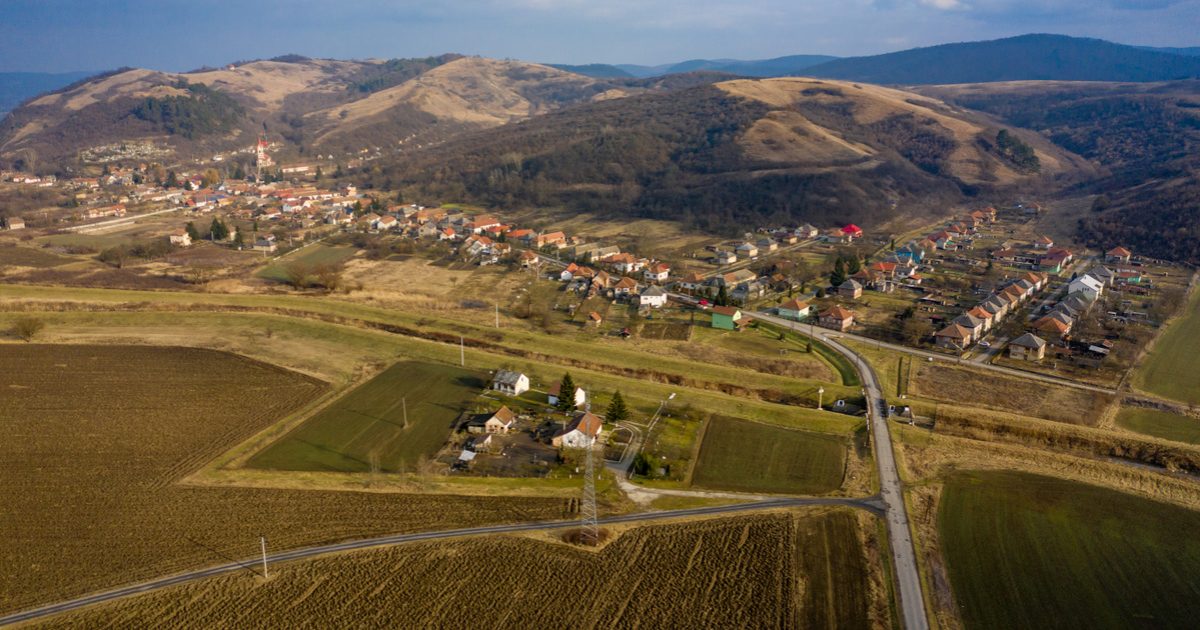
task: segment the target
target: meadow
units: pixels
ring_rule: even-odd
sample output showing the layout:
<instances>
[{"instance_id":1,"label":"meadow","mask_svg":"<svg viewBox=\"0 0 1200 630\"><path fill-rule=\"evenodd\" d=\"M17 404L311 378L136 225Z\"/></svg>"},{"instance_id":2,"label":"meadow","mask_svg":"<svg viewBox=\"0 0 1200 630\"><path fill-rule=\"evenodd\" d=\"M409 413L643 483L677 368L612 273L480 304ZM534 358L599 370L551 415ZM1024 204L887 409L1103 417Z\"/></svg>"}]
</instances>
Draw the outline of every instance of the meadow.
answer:
<instances>
[{"instance_id":1,"label":"meadow","mask_svg":"<svg viewBox=\"0 0 1200 630\"><path fill-rule=\"evenodd\" d=\"M23 247L15 245L0 245L0 266L10 265L19 267L48 268L76 262L76 259L29 247Z\"/></svg>"},{"instance_id":2,"label":"meadow","mask_svg":"<svg viewBox=\"0 0 1200 630\"><path fill-rule=\"evenodd\" d=\"M1194 628L1200 584L1195 578L1195 568L1200 565L1200 539L1187 534L1200 528L1199 512L1100 487L1025 473L960 471L946 478L937 519L940 542L958 609L966 628L1005 628L1059 626L1085 628Z\"/></svg>"},{"instance_id":3,"label":"meadow","mask_svg":"<svg viewBox=\"0 0 1200 630\"><path fill-rule=\"evenodd\" d=\"M1149 354L1142 359L1133 379L1134 386L1149 393L1191 404L1200 403L1200 380L1195 376L1200 370L1200 354L1196 350L1200 345L1200 291L1195 291L1184 307L1183 314L1170 322L1166 329L1154 343Z\"/></svg>"},{"instance_id":4,"label":"meadow","mask_svg":"<svg viewBox=\"0 0 1200 630\"><path fill-rule=\"evenodd\" d=\"M872 578L881 568L872 565L860 541L855 514L840 510L780 513L639 526L627 531L597 553L530 537L493 536L370 550L275 566L268 582L249 571L199 582L47 619L44 627L163 627L185 621L191 627L292 627L299 618L318 628L345 626L391 628L474 627L744 627L767 628L887 626L886 602L881 605Z\"/></svg>"},{"instance_id":5,"label":"meadow","mask_svg":"<svg viewBox=\"0 0 1200 630\"><path fill-rule=\"evenodd\" d=\"M190 486L180 481L208 461L330 391L324 382L267 364L218 351L174 347L0 344L0 495L0 558L0 612L9 612L187 568L222 563L257 553L259 536L265 534L273 550L386 533L495 522L557 518L564 516L563 500L514 497L426 496L359 492Z\"/></svg>"},{"instance_id":6,"label":"meadow","mask_svg":"<svg viewBox=\"0 0 1200 630\"><path fill-rule=\"evenodd\" d=\"M457 417L487 384L486 374L450 366L412 361L403 361L393 365L364 384L352 390L249 460L247 467L282 470L367 472L375 465L381 472L415 472L421 458L432 458L444 444Z\"/></svg>"},{"instance_id":7,"label":"meadow","mask_svg":"<svg viewBox=\"0 0 1200 630\"><path fill-rule=\"evenodd\" d=\"M750 492L801 494L824 494L837 490L843 482L848 442L843 438L722 417L713 417L706 428L692 477L692 485L705 488Z\"/></svg>"},{"instance_id":8,"label":"meadow","mask_svg":"<svg viewBox=\"0 0 1200 630\"><path fill-rule=\"evenodd\" d=\"M1124 407L1117 413L1116 424L1121 427L1132 431L1168 440L1193 444L1200 444L1200 419L1193 418L1168 412L1148 408L1136 407Z\"/></svg>"},{"instance_id":9,"label":"meadow","mask_svg":"<svg viewBox=\"0 0 1200 630\"><path fill-rule=\"evenodd\" d=\"M256 273L256 277L277 282L289 282L287 266L295 264L305 265L310 268L314 268L324 265L334 265L339 264L354 256L358 250L351 247L344 247L330 246L320 243L316 243L288 255L265 266Z\"/></svg>"}]
</instances>

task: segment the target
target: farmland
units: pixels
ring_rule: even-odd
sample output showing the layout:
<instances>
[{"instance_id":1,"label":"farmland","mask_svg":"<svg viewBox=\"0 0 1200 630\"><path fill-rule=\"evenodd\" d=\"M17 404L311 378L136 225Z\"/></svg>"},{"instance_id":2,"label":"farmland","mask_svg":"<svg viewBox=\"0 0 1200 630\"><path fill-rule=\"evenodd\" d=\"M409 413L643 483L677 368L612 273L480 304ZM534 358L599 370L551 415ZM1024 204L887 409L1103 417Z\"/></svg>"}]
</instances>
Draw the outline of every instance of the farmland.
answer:
<instances>
[{"instance_id":1,"label":"farmland","mask_svg":"<svg viewBox=\"0 0 1200 630\"><path fill-rule=\"evenodd\" d=\"M369 471L373 458L382 472L413 472L420 458L432 458L443 445L458 415L478 392L487 385L484 374L448 366L410 361L395 364L309 419L300 427L249 460L249 467L269 469L356 472Z\"/></svg>"},{"instance_id":2,"label":"farmland","mask_svg":"<svg viewBox=\"0 0 1200 630\"><path fill-rule=\"evenodd\" d=\"M956 472L946 479L938 517L938 531L954 595L966 628L1042 627L1049 619L1068 620L1072 627L1195 627L1195 602L1200 595L1200 585L1194 578L1196 566L1200 565L1200 539L1182 534L1200 528L1200 513L1100 487L1024 473L1008 472Z\"/></svg>"},{"instance_id":3,"label":"farmland","mask_svg":"<svg viewBox=\"0 0 1200 630\"><path fill-rule=\"evenodd\" d=\"M1191 404L1200 403L1200 382L1193 376L1200 371L1200 353L1195 352L1200 346L1200 291L1193 291L1181 316L1171 322L1154 344L1148 356L1143 359L1134 376L1134 386L1147 392Z\"/></svg>"},{"instance_id":4,"label":"farmland","mask_svg":"<svg viewBox=\"0 0 1200 630\"><path fill-rule=\"evenodd\" d=\"M1127 407L1120 410L1116 419L1116 424L1123 428L1140 433L1168 440L1193 444L1200 444L1200 419L1193 418L1168 412L1153 409L1136 407Z\"/></svg>"},{"instance_id":5,"label":"farmland","mask_svg":"<svg viewBox=\"0 0 1200 630\"><path fill-rule=\"evenodd\" d=\"M187 568L219 563L256 552L258 536L264 533L275 550L374 534L491 522L562 517L562 501L514 497L447 497L182 485L179 481L206 461L305 405L328 389L321 381L217 351L168 347L95 346L0 344L0 455L5 483L0 485L0 558L0 611L8 611Z\"/></svg>"},{"instance_id":6,"label":"farmland","mask_svg":"<svg viewBox=\"0 0 1200 630\"><path fill-rule=\"evenodd\" d=\"M805 494L824 494L838 489L842 483L848 445L846 440L836 437L721 417L709 420L692 477L693 485L708 488L739 491Z\"/></svg>"},{"instance_id":7,"label":"farmland","mask_svg":"<svg viewBox=\"0 0 1200 630\"><path fill-rule=\"evenodd\" d=\"M75 259L58 255L38 249L13 245L0 245L0 267L7 266L42 268L49 268L75 262Z\"/></svg>"},{"instance_id":8,"label":"farmland","mask_svg":"<svg viewBox=\"0 0 1200 630\"><path fill-rule=\"evenodd\" d=\"M1095 426L1103 415L1105 408L1111 401L1111 396L1062 386L1039 383L1035 385L1024 379L966 368L935 363L918 362L908 392L917 396L952 403L969 401L972 405L1068 423ZM881 366L882 371L886 371L887 366Z\"/></svg>"},{"instance_id":9,"label":"farmland","mask_svg":"<svg viewBox=\"0 0 1200 630\"><path fill-rule=\"evenodd\" d=\"M301 618L321 627L343 626L350 619L356 627L448 627L461 625L469 613L471 627L861 627L887 625L886 604L872 578L881 570L867 559L855 515L844 511L769 514L640 527L627 531L599 552L588 552L557 543L521 537L476 538L365 551L274 567L271 580L264 582L250 571L182 586L49 619L46 627L167 626L184 619L193 627L288 627Z\"/></svg>"},{"instance_id":10,"label":"farmland","mask_svg":"<svg viewBox=\"0 0 1200 630\"><path fill-rule=\"evenodd\" d=\"M350 247L336 247L317 243L289 255L263 267L257 274L259 278L281 282L288 281L287 266L295 264L303 265L313 269L323 265L333 265L341 263L354 256L357 250Z\"/></svg>"}]
</instances>

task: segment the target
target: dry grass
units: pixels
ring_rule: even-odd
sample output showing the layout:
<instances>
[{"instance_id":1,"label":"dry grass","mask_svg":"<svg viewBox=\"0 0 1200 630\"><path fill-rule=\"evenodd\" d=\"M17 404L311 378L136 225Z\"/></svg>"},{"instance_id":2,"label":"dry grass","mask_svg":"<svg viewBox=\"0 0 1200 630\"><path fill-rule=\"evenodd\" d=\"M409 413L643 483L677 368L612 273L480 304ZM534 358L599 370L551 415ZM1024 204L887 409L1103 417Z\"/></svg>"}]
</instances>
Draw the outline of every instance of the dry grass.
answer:
<instances>
[{"instance_id":1,"label":"dry grass","mask_svg":"<svg viewBox=\"0 0 1200 630\"><path fill-rule=\"evenodd\" d=\"M269 582L247 572L191 584L51 619L47 627L164 626L183 620L191 627L294 627L299 619L323 627L344 626L349 619L358 627L450 627L464 624L481 627L886 627L886 603L880 605L873 575L879 573L862 549L856 516L844 510L770 514L636 527L625 532L597 552L527 537L489 537L364 551L276 567Z\"/></svg>"},{"instance_id":2,"label":"dry grass","mask_svg":"<svg viewBox=\"0 0 1200 630\"><path fill-rule=\"evenodd\" d=\"M1098 425L1114 398L1110 395L970 369L966 367L946 365L942 362L917 362L910 386L910 393L915 396L953 403L969 401L976 406L1028 416L1035 416L1060 422L1093 426Z\"/></svg>"},{"instance_id":3,"label":"dry grass","mask_svg":"<svg viewBox=\"0 0 1200 630\"><path fill-rule=\"evenodd\" d=\"M182 348L2 345L0 351L4 387L0 388L0 455L5 483L0 485L0 555L6 559L0 570L0 611L6 612L187 568L223 562L255 553L258 535L265 534L275 550L368 535L489 522L561 517L563 501L524 498L438 497L368 493L185 487L176 482L212 457L299 408L325 389L321 383L268 365L217 352Z\"/></svg>"}]
</instances>

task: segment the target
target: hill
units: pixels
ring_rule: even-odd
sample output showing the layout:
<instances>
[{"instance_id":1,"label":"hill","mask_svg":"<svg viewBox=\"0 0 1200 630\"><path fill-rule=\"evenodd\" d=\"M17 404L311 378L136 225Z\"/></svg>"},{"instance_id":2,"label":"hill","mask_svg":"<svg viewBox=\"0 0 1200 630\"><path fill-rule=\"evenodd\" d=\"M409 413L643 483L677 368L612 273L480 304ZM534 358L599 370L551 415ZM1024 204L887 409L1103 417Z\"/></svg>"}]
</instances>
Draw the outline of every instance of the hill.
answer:
<instances>
[{"instance_id":1,"label":"hill","mask_svg":"<svg viewBox=\"0 0 1200 630\"><path fill-rule=\"evenodd\" d=\"M950 84L1029 80L1057 80L1147 82L1200 77L1200 58L1142 49L1096 39L1076 38L1059 35L1032 34L990 41L949 44L872 56L839 59L807 68L806 73L813 76L886 84Z\"/></svg>"},{"instance_id":2,"label":"hill","mask_svg":"<svg viewBox=\"0 0 1200 630\"><path fill-rule=\"evenodd\" d=\"M847 220L875 226L905 211L931 212L975 194L1017 183L1032 187L1047 179L1074 176L1084 165L1080 159L1029 133L1012 131L1035 149L1041 172L1009 162L994 145L999 127L982 117L917 94L879 87L809 79L733 80L666 93L649 93L587 104L486 131L464 135L439 146L397 158L367 183L409 191L422 198L467 199L500 206L558 207L564 210L669 219L702 229L731 232L771 222L809 221L820 225Z\"/></svg>"},{"instance_id":3,"label":"hill","mask_svg":"<svg viewBox=\"0 0 1200 630\"><path fill-rule=\"evenodd\" d=\"M775 77L799 75L807 68L837 59L837 57L825 55L790 55L771 59L755 60L717 59L698 59L652 66L628 64L618 65L613 67L632 76L643 78L702 71L715 72L747 77Z\"/></svg>"},{"instance_id":4,"label":"hill","mask_svg":"<svg viewBox=\"0 0 1200 630\"><path fill-rule=\"evenodd\" d=\"M573 65L567 64L546 64L551 67L568 72L596 78L634 78L635 75L614 65L598 64Z\"/></svg>"},{"instance_id":5,"label":"hill","mask_svg":"<svg viewBox=\"0 0 1200 630\"><path fill-rule=\"evenodd\" d=\"M660 88L621 85L540 65L453 55L381 61L337 61L288 56L187 73L168 73L142 69L125 69L90 78L25 103L0 123L0 163L51 171L75 164L81 151L97 152L138 140L147 145L132 159L156 158L167 162L247 147L260 132L282 145L286 154L305 155L316 149L335 151L394 146L400 141L439 142L459 132L492 126L578 102L623 96L632 92Z\"/></svg>"},{"instance_id":6,"label":"hill","mask_svg":"<svg viewBox=\"0 0 1200 630\"><path fill-rule=\"evenodd\" d=\"M1200 264L1200 183L1195 176L1200 164L1200 80L1159 83L1020 82L971 85L928 86L921 92L964 106L990 113L1015 125L1036 130L1058 145L1097 162L1108 170L1109 175L1076 190L1099 195L1090 214L1079 221L1079 235L1092 245L1106 249L1119 244L1156 257Z\"/></svg>"},{"instance_id":7,"label":"hill","mask_svg":"<svg viewBox=\"0 0 1200 630\"><path fill-rule=\"evenodd\" d=\"M58 89L96 73L88 72L52 73L8 72L0 74L0 119L5 114L26 100L43 93Z\"/></svg>"}]
</instances>

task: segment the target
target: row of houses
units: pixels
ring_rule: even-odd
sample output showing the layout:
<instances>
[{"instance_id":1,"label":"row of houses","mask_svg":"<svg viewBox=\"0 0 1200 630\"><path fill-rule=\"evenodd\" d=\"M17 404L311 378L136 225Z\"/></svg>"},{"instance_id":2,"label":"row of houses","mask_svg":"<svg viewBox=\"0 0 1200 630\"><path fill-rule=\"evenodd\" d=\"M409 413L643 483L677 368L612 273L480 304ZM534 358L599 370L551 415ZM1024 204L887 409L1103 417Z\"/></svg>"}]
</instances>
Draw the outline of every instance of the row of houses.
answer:
<instances>
[{"instance_id":1,"label":"row of houses","mask_svg":"<svg viewBox=\"0 0 1200 630\"><path fill-rule=\"evenodd\" d=\"M995 291L975 306L962 313L942 329L935 333L935 346L960 352L981 339L1007 316L1016 311L1048 283L1048 277L1044 274L1033 272L1027 272Z\"/></svg>"}]
</instances>

